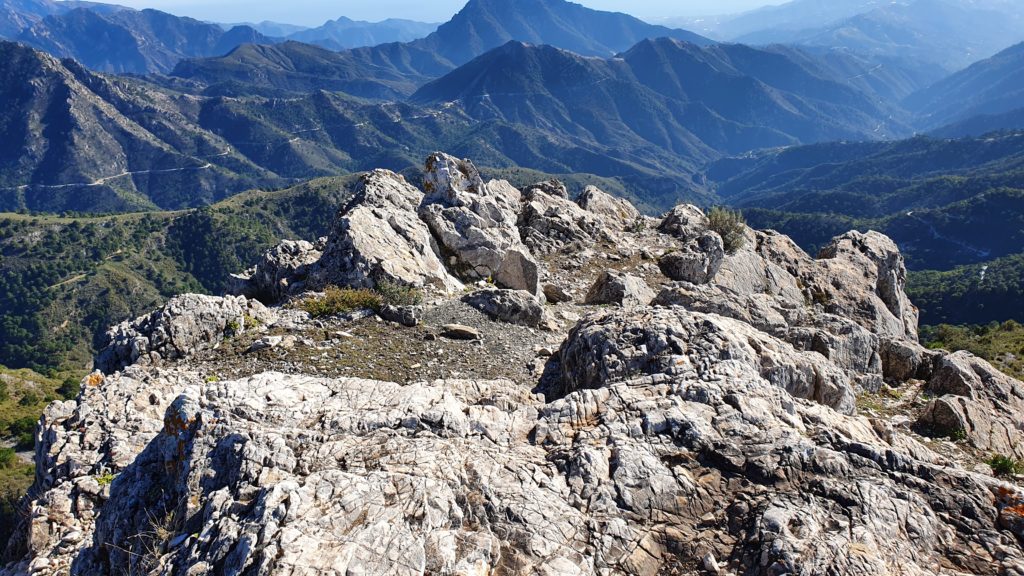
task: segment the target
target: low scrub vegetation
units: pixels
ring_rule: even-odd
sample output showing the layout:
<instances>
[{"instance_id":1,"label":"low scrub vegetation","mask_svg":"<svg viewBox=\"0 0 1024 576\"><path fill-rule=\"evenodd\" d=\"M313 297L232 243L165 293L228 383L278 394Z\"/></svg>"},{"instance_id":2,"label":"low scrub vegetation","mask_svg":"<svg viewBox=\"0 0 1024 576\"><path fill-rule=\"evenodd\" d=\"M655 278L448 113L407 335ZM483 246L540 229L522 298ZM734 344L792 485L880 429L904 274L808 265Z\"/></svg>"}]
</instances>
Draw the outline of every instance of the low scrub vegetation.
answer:
<instances>
[{"instance_id":1,"label":"low scrub vegetation","mask_svg":"<svg viewBox=\"0 0 1024 576\"><path fill-rule=\"evenodd\" d=\"M364 309L379 310L383 305L383 301L379 294L368 289L359 289L332 287L328 287L322 296L303 300L299 303L299 307L315 318L347 313Z\"/></svg>"},{"instance_id":2,"label":"low scrub vegetation","mask_svg":"<svg viewBox=\"0 0 1024 576\"><path fill-rule=\"evenodd\" d=\"M1004 455L994 455L986 462L992 469L995 475L1001 477L1024 474L1024 463L1020 460Z\"/></svg>"},{"instance_id":3,"label":"low scrub vegetation","mask_svg":"<svg viewBox=\"0 0 1024 576\"><path fill-rule=\"evenodd\" d=\"M423 294L419 289L388 282L380 282L375 289L357 288L350 288L331 286L326 289L322 296L306 299L299 302L297 306L315 318L330 316L368 309L376 312L387 305L400 306L411 306L420 304L423 300Z\"/></svg>"},{"instance_id":4,"label":"low scrub vegetation","mask_svg":"<svg viewBox=\"0 0 1024 576\"><path fill-rule=\"evenodd\" d=\"M385 281L378 282L375 292L381 297L384 304L398 306L414 306L423 303L423 295L422 291L413 287L403 285Z\"/></svg>"},{"instance_id":5,"label":"low scrub vegetation","mask_svg":"<svg viewBox=\"0 0 1024 576\"><path fill-rule=\"evenodd\" d=\"M922 327L921 340L927 346L934 349L944 349L953 351L965 350L987 360L1003 371L1017 378L1024 378L1024 325L1011 320L1001 323L993 323L982 326L969 326L943 325Z\"/></svg>"},{"instance_id":6,"label":"low scrub vegetation","mask_svg":"<svg viewBox=\"0 0 1024 576\"><path fill-rule=\"evenodd\" d=\"M707 214L710 229L717 233L722 237L726 253L732 255L741 249L745 242L745 220L740 212L718 207L714 207Z\"/></svg>"}]
</instances>

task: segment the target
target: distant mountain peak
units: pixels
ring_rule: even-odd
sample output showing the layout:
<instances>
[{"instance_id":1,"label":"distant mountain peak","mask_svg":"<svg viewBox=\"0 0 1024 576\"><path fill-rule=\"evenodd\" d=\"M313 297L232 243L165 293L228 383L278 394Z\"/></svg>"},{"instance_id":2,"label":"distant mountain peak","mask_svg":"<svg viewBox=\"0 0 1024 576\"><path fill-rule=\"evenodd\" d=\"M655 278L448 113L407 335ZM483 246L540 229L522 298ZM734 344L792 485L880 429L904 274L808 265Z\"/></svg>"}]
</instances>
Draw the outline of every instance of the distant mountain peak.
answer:
<instances>
[{"instance_id":1,"label":"distant mountain peak","mask_svg":"<svg viewBox=\"0 0 1024 576\"><path fill-rule=\"evenodd\" d=\"M582 55L607 57L627 49L645 38L660 37L672 37L703 45L712 44L711 40L687 31L649 24L627 14L595 10L566 0L470 0L450 21L440 26L437 31L419 43L424 48L436 51L457 66L511 40L518 40L535 44L548 44L569 50Z\"/></svg>"}]
</instances>

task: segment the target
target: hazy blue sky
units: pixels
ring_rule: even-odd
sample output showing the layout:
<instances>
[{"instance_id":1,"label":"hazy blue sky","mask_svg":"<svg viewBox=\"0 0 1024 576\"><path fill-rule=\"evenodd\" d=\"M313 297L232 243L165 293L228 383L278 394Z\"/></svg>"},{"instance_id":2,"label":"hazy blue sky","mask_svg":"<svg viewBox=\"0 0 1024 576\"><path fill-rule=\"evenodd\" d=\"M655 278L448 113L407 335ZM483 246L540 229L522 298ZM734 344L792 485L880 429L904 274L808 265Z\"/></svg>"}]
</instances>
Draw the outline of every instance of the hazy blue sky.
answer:
<instances>
[{"instance_id":1,"label":"hazy blue sky","mask_svg":"<svg viewBox=\"0 0 1024 576\"><path fill-rule=\"evenodd\" d=\"M466 0L337 0L293 0L289 1L271 0L108 0L114 3L139 8L155 8L179 15L214 21L227 22L272 20L281 22L310 25L315 24L344 15L355 19L378 20L390 17L398 17L424 21L445 22L465 4ZM768 4L780 4L785 0L575 0L580 3L596 9L627 12L646 19L736 12Z\"/></svg>"}]
</instances>

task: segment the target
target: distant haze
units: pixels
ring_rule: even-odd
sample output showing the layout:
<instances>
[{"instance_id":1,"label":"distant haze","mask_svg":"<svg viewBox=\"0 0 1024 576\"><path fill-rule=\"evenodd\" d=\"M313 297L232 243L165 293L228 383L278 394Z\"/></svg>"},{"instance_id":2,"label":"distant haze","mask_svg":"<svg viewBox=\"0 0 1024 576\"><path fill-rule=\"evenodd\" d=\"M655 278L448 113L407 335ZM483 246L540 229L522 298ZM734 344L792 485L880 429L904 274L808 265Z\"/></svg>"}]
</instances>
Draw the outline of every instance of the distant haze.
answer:
<instances>
[{"instance_id":1,"label":"distant haze","mask_svg":"<svg viewBox=\"0 0 1024 576\"><path fill-rule=\"evenodd\" d=\"M304 25L318 25L327 20L344 16L355 19L376 21L388 18L401 18L430 22L445 22L465 4L467 0L437 0L430 2L403 0L298 0L290 2L263 0L109 0L110 2L137 8L154 8L178 15L219 22L256 22L265 20ZM623 12L652 21L672 17L730 13L743 11L769 4L782 4L786 0L632 0L628 2L621 0L577 0L577 2L596 9Z\"/></svg>"}]
</instances>

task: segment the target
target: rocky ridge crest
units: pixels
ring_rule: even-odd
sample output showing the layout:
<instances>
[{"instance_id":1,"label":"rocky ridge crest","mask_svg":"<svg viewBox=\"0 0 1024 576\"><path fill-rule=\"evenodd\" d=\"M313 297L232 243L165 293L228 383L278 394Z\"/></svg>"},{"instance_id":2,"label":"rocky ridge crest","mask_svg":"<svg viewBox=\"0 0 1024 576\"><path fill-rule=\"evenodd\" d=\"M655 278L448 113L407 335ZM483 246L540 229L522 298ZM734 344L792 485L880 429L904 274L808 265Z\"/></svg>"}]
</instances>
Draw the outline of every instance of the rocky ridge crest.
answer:
<instances>
[{"instance_id":1,"label":"rocky ridge crest","mask_svg":"<svg viewBox=\"0 0 1024 576\"><path fill-rule=\"evenodd\" d=\"M180 296L149 316L114 326L79 399L50 405L37 431L37 475L27 518L0 574L614 574L1024 574L1024 490L994 477L981 458L995 452L1024 458L1024 385L969 354L926 350L917 343L917 312L904 294L906 271L897 246L882 234L853 232L839 236L814 259L778 233L747 229L743 246L731 255L698 207L679 206L661 220L642 216L626 203L589 187L575 202L558 183L540 183L521 191L502 181L484 182L471 162L437 153L426 162L423 192L388 170L367 173L326 240L284 242L234 281L237 297ZM377 290L394 285L423 291L424 302L397 313L362 311L316 319L290 305L331 285ZM860 400L885 396L909 398L895 414Z\"/></svg>"}]
</instances>

